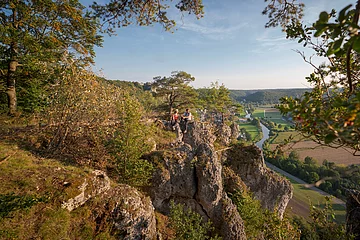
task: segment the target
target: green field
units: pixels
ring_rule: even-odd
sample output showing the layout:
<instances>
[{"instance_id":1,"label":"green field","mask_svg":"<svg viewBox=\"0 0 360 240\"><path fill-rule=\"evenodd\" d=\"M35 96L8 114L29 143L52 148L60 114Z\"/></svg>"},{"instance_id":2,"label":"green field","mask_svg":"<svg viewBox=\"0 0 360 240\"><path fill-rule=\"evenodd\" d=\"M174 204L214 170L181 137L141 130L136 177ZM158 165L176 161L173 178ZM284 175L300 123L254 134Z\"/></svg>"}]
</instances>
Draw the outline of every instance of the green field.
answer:
<instances>
[{"instance_id":1,"label":"green field","mask_svg":"<svg viewBox=\"0 0 360 240\"><path fill-rule=\"evenodd\" d=\"M278 109L272 108L266 108L262 107L255 109L255 110L252 115L254 117L258 118L262 118L273 122L277 124L281 124L282 126L282 128L286 126L290 127L291 125L292 124L288 122L284 120L283 120L282 116L279 111Z\"/></svg>"},{"instance_id":2,"label":"green field","mask_svg":"<svg viewBox=\"0 0 360 240\"><path fill-rule=\"evenodd\" d=\"M306 187L302 184L296 183L295 181L288 179L292 184L294 188L293 196L294 200L296 200L303 203L303 204L309 208L309 203L311 202L314 206L323 207L325 203L325 197L319 193L310 189ZM345 221L345 213L346 215L345 207L339 204L334 204L333 202L332 206L334 210L336 217L336 221L340 223L344 223ZM295 213L300 215L302 215L299 213Z\"/></svg>"},{"instance_id":3,"label":"green field","mask_svg":"<svg viewBox=\"0 0 360 240\"><path fill-rule=\"evenodd\" d=\"M253 117L264 118L268 118L281 119L282 117L282 116L278 110L274 108L256 108L252 115Z\"/></svg>"},{"instance_id":4,"label":"green field","mask_svg":"<svg viewBox=\"0 0 360 240\"><path fill-rule=\"evenodd\" d=\"M256 127L256 126L249 123L239 123L239 128L242 129L240 128L245 128L247 132L251 134L252 140L253 141L258 141L262 138L262 134L261 130Z\"/></svg>"},{"instance_id":5,"label":"green field","mask_svg":"<svg viewBox=\"0 0 360 240\"><path fill-rule=\"evenodd\" d=\"M280 144L284 143L284 141L289 139L289 138L291 135L293 139L290 141L293 142L297 141L301 139L301 136L298 132L294 131L290 131L288 132L277 132L274 138L273 137L270 141L271 144Z\"/></svg>"}]
</instances>

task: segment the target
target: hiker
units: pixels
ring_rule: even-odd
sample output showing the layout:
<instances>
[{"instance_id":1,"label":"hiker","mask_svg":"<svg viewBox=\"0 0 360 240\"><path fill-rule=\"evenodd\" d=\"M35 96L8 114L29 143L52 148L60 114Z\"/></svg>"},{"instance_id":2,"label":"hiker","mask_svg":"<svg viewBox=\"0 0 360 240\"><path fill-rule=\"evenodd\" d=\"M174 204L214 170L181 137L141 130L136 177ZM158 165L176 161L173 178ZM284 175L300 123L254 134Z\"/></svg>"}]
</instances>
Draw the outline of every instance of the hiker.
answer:
<instances>
[{"instance_id":1,"label":"hiker","mask_svg":"<svg viewBox=\"0 0 360 240\"><path fill-rule=\"evenodd\" d=\"M187 126L188 122L192 120L192 116L189 110L190 109L186 109L185 113L183 114L182 119L184 122L184 128L183 133L186 133L187 131Z\"/></svg>"},{"instance_id":2,"label":"hiker","mask_svg":"<svg viewBox=\"0 0 360 240\"><path fill-rule=\"evenodd\" d=\"M179 118L178 109L175 109L175 110L171 117L170 123L172 127L173 130L175 130L175 126L178 122L179 124Z\"/></svg>"}]
</instances>

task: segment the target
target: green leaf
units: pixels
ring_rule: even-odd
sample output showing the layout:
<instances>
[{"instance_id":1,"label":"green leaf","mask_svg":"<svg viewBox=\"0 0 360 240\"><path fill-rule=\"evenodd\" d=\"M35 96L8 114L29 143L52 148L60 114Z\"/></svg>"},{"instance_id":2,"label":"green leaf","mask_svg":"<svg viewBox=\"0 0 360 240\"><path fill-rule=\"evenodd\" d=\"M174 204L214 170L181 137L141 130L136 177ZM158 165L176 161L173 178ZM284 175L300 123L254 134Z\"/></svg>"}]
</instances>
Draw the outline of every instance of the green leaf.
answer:
<instances>
[{"instance_id":1,"label":"green leaf","mask_svg":"<svg viewBox=\"0 0 360 240\"><path fill-rule=\"evenodd\" d=\"M360 53L360 38L357 36L354 41L353 45L353 49L357 52Z\"/></svg>"},{"instance_id":2,"label":"green leaf","mask_svg":"<svg viewBox=\"0 0 360 240\"><path fill-rule=\"evenodd\" d=\"M320 13L319 17L319 21L324 23L328 22L329 18L329 14L325 11L324 11Z\"/></svg>"},{"instance_id":3,"label":"green leaf","mask_svg":"<svg viewBox=\"0 0 360 240\"><path fill-rule=\"evenodd\" d=\"M325 144L329 144L334 141L337 137L335 134L331 133L327 135L326 136L324 140Z\"/></svg>"},{"instance_id":4,"label":"green leaf","mask_svg":"<svg viewBox=\"0 0 360 240\"><path fill-rule=\"evenodd\" d=\"M330 42L332 43L329 43L327 53L325 53L329 56L333 54L334 53L334 49L333 45L334 47L334 42Z\"/></svg>"},{"instance_id":5,"label":"green leaf","mask_svg":"<svg viewBox=\"0 0 360 240\"><path fill-rule=\"evenodd\" d=\"M327 24L320 24L316 23L314 26L317 31L315 32L314 36L317 37L321 36L322 33L327 30L328 26Z\"/></svg>"},{"instance_id":6,"label":"green leaf","mask_svg":"<svg viewBox=\"0 0 360 240\"><path fill-rule=\"evenodd\" d=\"M343 40L343 38L342 38L338 39L338 40L334 42L333 47L333 51L334 53L339 51L341 47Z\"/></svg>"},{"instance_id":7,"label":"green leaf","mask_svg":"<svg viewBox=\"0 0 360 240\"><path fill-rule=\"evenodd\" d=\"M340 23L345 19L345 14L348 9L352 7L352 4L350 4L344 8L339 12L339 16L338 19Z\"/></svg>"}]
</instances>

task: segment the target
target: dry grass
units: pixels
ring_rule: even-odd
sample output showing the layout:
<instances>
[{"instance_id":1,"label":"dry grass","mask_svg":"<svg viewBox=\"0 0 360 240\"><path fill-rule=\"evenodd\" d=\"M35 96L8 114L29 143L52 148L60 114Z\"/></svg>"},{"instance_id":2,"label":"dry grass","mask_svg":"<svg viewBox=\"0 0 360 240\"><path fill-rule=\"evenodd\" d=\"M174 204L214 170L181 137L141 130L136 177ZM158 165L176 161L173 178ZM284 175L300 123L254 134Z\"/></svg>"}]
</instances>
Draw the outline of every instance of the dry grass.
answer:
<instances>
[{"instance_id":1,"label":"dry grass","mask_svg":"<svg viewBox=\"0 0 360 240\"><path fill-rule=\"evenodd\" d=\"M91 202L71 213L66 210L61 208L61 203L81 193L78 188L83 183L85 179L90 177L90 170L84 167L80 168L65 165L58 161L39 157L32 154L31 152L21 149L18 145L10 144L0 140L0 158L3 160L0 164L0 180L2 184L0 186L0 207L3 212L10 211L6 214L2 214L0 218L0 239L71 239L90 239L94 239L102 234L105 237L100 239L115 239L109 235L109 230L105 229L102 233L97 232L97 222L95 221L96 215L93 208L103 206L95 202ZM11 200L12 196L22 201L15 201ZM43 199L38 201L31 203L32 199Z\"/></svg>"},{"instance_id":2,"label":"dry grass","mask_svg":"<svg viewBox=\"0 0 360 240\"><path fill-rule=\"evenodd\" d=\"M300 159L304 159L307 155L308 156L315 158L320 166L324 160L333 162L337 164L349 165L354 164L360 164L360 156L354 156L350 149L346 149L342 148L337 149L329 147L322 146L312 141L301 141L290 147L292 148L286 149L288 153L294 150L299 153ZM271 144L272 149L275 148L276 144Z\"/></svg>"}]
</instances>

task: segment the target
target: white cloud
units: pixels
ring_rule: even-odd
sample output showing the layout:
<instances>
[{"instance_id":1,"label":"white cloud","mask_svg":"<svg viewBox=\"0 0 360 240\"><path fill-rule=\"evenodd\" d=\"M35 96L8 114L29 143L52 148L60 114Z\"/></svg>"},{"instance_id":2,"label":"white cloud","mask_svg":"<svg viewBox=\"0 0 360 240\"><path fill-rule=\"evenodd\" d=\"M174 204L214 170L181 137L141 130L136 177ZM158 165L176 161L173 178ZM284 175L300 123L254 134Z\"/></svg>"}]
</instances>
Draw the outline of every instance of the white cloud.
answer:
<instances>
[{"instance_id":1,"label":"white cloud","mask_svg":"<svg viewBox=\"0 0 360 240\"><path fill-rule=\"evenodd\" d=\"M236 25L227 27L213 26L206 26L189 22L191 23L185 23L179 27L182 29L183 29L191 31L196 32L207 35L218 34L230 34L239 30L247 26L248 24L247 22Z\"/></svg>"},{"instance_id":2,"label":"white cloud","mask_svg":"<svg viewBox=\"0 0 360 240\"><path fill-rule=\"evenodd\" d=\"M290 49L299 47L300 46L293 41L286 39L286 38L285 34L281 34L279 30L277 29L266 29L266 30L262 32L262 34L256 37L255 40L255 46L254 48L250 50L250 52L260 54L265 52L266 51L273 51L290 50Z\"/></svg>"}]
</instances>

